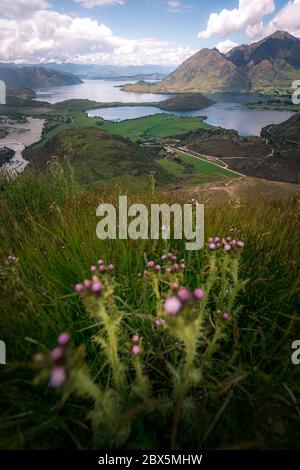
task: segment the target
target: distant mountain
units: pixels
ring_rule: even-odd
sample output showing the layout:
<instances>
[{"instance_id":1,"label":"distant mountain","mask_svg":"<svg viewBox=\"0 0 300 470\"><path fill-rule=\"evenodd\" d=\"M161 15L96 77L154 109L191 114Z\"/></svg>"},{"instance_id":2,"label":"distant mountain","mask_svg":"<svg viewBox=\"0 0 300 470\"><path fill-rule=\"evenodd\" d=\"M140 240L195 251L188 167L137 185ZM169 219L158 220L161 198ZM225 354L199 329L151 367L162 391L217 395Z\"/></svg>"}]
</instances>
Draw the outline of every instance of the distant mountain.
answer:
<instances>
[{"instance_id":1,"label":"distant mountain","mask_svg":"<svg viewBox=\"0 0 300 470\"><path fill-rule=\"evenodd\" d=\"M24 67L19 67L9 64L0 64L0 79L6 82L7 86L22 88L28 88L33 90L47 88L55 86L72 85L82 83L81 79L73 74L52 69L48 69L40 66Z\"/></svg>"},{"instance_id":2,"label":"distant mountain","mask_svg":"<svg viewBox=\"0 0 300 470\"><path fill-rule=\"evenodd\" d=\"M139 79L143 78L148 79L162 79L172 71L175 67L170 66L158 65L126 66L109 65L87 64L65 63L46 63L41 65L42 67L48 69L56 70L77 75L81 78L88 79L111 79L126 78ZM27 67L33 67L36 65L30 64L26 64ZM20 65L12 64L15 67L20 68Z\"/></svg>"},{"instance_id":3,"label":"distant mountain","mask_svg":"<svg viewBox=\"0 0 300 470\"><path fill-rule=\"evenodd\" d=\"M162 93L199 92L234 91L243 92L247 91L252 92L266 91L268 92L289 90L293 81L300 78L300 40L286 32L279 31L258 42L248 45L244 45L234 48L225 55L221 53L216 49L202 49L184 62L178 68L162 81L152 86L139 83L138 85L127 85L122 89L129 91Z\"/></svg>"}]
</instances>

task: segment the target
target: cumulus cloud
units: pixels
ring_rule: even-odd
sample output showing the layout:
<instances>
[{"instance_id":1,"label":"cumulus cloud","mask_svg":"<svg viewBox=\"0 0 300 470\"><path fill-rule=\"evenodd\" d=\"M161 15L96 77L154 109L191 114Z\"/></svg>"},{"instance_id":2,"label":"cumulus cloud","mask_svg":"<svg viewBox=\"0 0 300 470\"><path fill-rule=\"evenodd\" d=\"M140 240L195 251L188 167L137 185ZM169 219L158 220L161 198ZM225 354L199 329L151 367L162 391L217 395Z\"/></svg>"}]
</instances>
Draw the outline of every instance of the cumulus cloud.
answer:
<instances>
[{"instance_id":1,"label":"cumulus cloud","mask_svg":"<svg viewBox=\"0 0 300 470\"><path fill-rule=\"evenodd\" d=\"M73 0L81 6L87 8L93 8L98 6L117 5L122 5L124 4L124 0Z\"/></svg>"},{"instance_id":2,"label":"cumulus cloud","mask_svg":"<svg viewBox=\"0 0 300 470\"><path fill-rule=\"evenodd\" d=\"M289 1L278 13L264 29L264 33L270 34L277 30L282 30L286 31L295 36L300 37L300 0L295 0L293 1Z\"/></svg>"},{"instance_id":3,"label":"cumulus cloud","mask_svg":"<svg viewBox=\"0 0 300 470\"><path fill-rule=\"evenodd\" d=\"M233 41L228 39L229 40L222 41L224 42L219 42L215 47L222 53L226 53L232 49L233 48L239 45L239 44Z\"/></svg>"},{"instance_id":4,"label":"cumulus cloud","mask_svg":"<svg viewBox=\"0 0 300 470\"><path fill-rule=\"evenodd\" d=\"M36 11L48 8L52 5L45 0L0 0L0 13L6 17L15 18L22 18L30 16Z\"/></svg>"},{"instance_id":5,"label":"cumulus cloud","mask_svg":"<svg viewBox=\"0 0 300 470\"><path fill-rule=\"evenodd\" d=\"M204 31L199 32L198 37L201 38L208 38L216 34L224 37L232 33L237 32L245 28L254 26L261 22L265 15L272 14L275 10L275 4L273 0L260 0L259 2L256 0L239 0L238 8L235 8L231 10L224 9L219 13L211 13L208 20L206 28Z\"/></svg>"},{"instance_id":6,"label":"cumulus cloud","mask_svg":"<svg viewBox=\"0 0 300 470\"><path fill-rule=\"evenodd\" d=\"M17 18L0 18L1 41L0 46L0 61L15 61L21 63L32 62L36 63L51 62L67 62L105 64L145 64L149 63L166 64L178 64L195 52L189 47L177 47L166 41L162 41L157 38L149 38L129 39L116 36L108 26L88 17L78 17L60 13L53 10L43 10L34 11L30 17Z\"/></svg>"}]
</instances>

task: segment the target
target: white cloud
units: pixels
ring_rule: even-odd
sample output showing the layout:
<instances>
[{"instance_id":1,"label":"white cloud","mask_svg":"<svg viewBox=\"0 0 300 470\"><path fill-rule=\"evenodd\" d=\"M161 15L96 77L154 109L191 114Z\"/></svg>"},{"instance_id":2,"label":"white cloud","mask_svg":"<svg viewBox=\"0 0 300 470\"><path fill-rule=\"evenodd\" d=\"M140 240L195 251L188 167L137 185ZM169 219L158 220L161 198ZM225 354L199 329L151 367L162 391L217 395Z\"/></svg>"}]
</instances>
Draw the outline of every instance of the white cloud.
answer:
<instances>
[{"instance_id":1,"label":"white cloud","mask_svg":"<svg viewBox=\"0 0 300 470\"><path fill-rule=\"evenodd\" d=\"M180 47L166 41L162 41L157 38L149 38L129 39L116 36L108 26L88 17L78 17L59 13L54 10L37 10L29 17L24 17L17 20L13 18L0 18L1 39L0 44L0 61L15 61L20 63L31 62L35 63L52 62L68 62L123 65L128 64L176 64L180 63L195 52L189 47Z\"/></svg>"},{"instance_id":2,"label":"white cloud","mask_svg":"<svg viewBox=\"0 0 300 470\"><path fill-rule=\"evenodd\" d=\"M30 16L36 11L48 8L52 5L45 0L0 0L0 13L5 16L12 18L22 18Z\"/></svg>"},{"instance_id":3,"label":"white cloud","mask_svg":"<svg viewBox=\"0 0 300 470\"><path fill-rule=\"evenodd\" d=\"M282 30L286 31L295 36L300 37L300 0L295 0L293 1L289 1L278 13L265 28L264 31L268 33L266 34L270 34L277 30Z\"/></svg>"},{"instance_id":4,"label":"white cloud","mask_svg":"<svg viewBox=\"0 0 300 470\"><path fill-rule=\"evenodd\" d=\"M122 5L124 4L124 0L73 0L81 6L87 8L93 8L98 6L117 5Z\"/></svg>"},{"instance_id":5,"label":"white cloud","mask_svg":"<svg viewBox=\"0 0 300 470\"><path fill-rule=\"evenodd\" d=\"M222 53L226 53L232 49L233 48L239 45L239 44L229 39L218 43L215 47Z\"/></svg>"},{"instance_id":6,"label":"white cloud","mask_svg":"<svg viewBox=\"0 0 300 470\"><path fill-rule=\"evenodd\" d=\"M219 13L211 13L208 20L206 28L204 31L199 32L198 37L201 38L208 38L216 34L224 37L234 32L237 32L245 28L254 26L261 22L265 15L272 14L275 10L275 5L274 0L239 0L238 8L235 8L231 10L224 9Z\"/></svg>"},{"instance_id":7,"label":"white cloud","mask_svg":"<svg viewBox=\"0 0 300 470\"><path fill-rule=\"evenodd\" d=\"M191 5L184 3L180 0L168 0L167 3L167 10L174 13L184 12L193 11L194 9L195 8Z\"/></svg>"}]
</instances>

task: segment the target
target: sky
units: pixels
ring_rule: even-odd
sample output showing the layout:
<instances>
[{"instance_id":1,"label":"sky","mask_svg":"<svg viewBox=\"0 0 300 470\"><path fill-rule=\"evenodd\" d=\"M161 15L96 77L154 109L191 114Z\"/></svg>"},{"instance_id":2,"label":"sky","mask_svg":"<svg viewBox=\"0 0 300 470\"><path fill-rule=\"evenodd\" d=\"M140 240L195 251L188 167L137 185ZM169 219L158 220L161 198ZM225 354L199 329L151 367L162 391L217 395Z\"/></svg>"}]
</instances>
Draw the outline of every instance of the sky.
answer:
<instances>
[{"instance_id":1,"label":"sky","mask_svg":"<svg viewBox=\"0 0 300 470\"><path fill-rule=\"evenodd\" d=\"M279 29L300 37L300 0L116 0L0 0L0 61L23 63L68 62L87 64L141 65L148 64L177 65L197 51L205 47L216 47L223 53L238 45L253 42Z\"/></svg>"}]
</instances>

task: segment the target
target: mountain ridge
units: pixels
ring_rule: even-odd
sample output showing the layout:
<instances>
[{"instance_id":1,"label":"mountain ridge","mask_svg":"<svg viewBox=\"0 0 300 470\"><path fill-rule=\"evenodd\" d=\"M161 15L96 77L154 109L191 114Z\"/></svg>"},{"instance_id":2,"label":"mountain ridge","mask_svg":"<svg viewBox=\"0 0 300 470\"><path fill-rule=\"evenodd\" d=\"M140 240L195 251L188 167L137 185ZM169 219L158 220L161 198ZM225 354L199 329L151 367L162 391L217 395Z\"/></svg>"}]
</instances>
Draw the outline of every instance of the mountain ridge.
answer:
<instances>
[{"instance_id":1,"label":"mountain ridge","mask_svg":"<svg viewBox=\"0 0 300 470\"><path fill-rule=\"evenodd\" d=\"M169 75L157 84L151 86L147 85L137 87L133 84L124 86L123 90L130 91L158 93L205 92L232 92L263 92L286 90L291 87L292 81L299 79L300 61L300 40L284 31L277 31L263 39L248 45L237 46L224 55L217 48L209 49L202 49L186 60Z\"/></svg>"}]
</instances>

